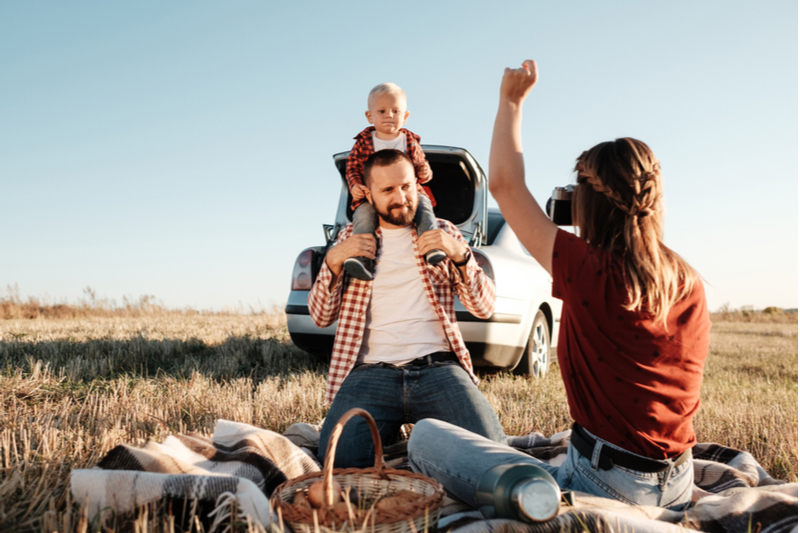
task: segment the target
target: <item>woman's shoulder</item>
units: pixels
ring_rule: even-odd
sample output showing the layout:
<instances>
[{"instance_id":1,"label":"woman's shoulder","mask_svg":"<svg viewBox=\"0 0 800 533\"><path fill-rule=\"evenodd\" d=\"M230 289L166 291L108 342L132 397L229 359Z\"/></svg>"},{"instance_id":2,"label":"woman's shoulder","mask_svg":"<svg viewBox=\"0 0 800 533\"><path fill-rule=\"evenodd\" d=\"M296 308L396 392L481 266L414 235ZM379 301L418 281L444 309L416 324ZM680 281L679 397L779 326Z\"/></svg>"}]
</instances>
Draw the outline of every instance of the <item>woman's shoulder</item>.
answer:
<instances>
[{"instance_id":1,"label":"woman's shoulder","mask_svg":"<svg viewBox=\"0 0 800 533\"><path fill-rule=\"evenodd\" d=\"M558 228L556 239L554 245L553 254L554 270L556 261L563 264L570 263L574 265L576 263L587 266L607 267L624 263L624 258L622 254L616 252L604 250L596 247L582 239L573 233Z\"/></svg>"},{"instance_id":2,"label":"woman's shoulder","mask_svg":"<svg viewBox=\"0 0 800 533\"><path fill-rule=\"evenodd\" d=\"M553 296L566 301L575 299L591 304L594 300L593 295L603 294L602 302L596 303L605 307L607 303L606 299L621 300L627 295L625 284L626 275L623 255L596 248L578 236L559 228L554 246L552 262Z\"/></svg>"},{"instance_id":3,"label":"woman's shoulder","mask_svg":"<svg viewBox=\"0 0 800 533\"><path fill-rule=\"evenodd\" d=\"M673 307L673 313L676 317L679 326L684 326L693 323L701 327L710 326L710 319L703 280L698 276L696 276L691 290L683 299L677 302Z\"/></svg>"}]
</instances>

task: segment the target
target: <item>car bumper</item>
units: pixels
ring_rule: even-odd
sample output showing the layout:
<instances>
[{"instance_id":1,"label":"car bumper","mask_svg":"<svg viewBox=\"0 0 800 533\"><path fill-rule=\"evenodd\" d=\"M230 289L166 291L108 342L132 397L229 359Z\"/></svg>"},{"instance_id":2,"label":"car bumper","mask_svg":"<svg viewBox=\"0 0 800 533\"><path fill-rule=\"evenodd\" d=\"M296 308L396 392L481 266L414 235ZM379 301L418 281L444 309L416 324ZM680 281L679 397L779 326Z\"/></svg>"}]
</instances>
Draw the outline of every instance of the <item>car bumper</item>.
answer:
<instances>
[{"instance_id":1,"label":"car bumper","mask_svg":"<svg viewBox=\"0 0 800 533\"><path fill-rule=\"evenodd\" d=\"M521 332L525 303L517 300L498 298L495 313L487 319L480 319L469 313L456 298L454 307L460 331L476 367L490 367L513 368L519 360L527 340L527 332ZM325 328L318 328L310 317L307 303L308 291L291 291L286 307L287 325L292 341L301 349L315 355L331 354L336 329L336 322Z\"/></svg>"}]
</instances>

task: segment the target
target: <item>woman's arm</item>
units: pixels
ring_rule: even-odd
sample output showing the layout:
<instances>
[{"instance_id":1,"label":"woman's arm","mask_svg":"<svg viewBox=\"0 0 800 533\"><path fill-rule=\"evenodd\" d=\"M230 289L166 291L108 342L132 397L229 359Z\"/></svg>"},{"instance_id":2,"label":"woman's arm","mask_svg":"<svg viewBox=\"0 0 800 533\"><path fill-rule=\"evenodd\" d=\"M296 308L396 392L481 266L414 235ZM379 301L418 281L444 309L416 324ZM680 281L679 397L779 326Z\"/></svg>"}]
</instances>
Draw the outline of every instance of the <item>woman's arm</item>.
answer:
<instances>
[{"instance_id":1,"label":"woman's arm","mask_svg":"<svg viewBox=\"0 0 800 533\"><path fill-rule=\"evenodd\" d=\"M525 183L525 176L521 137L521 122L523 102L537 81L538 77L536 62L527 59L520 69L512 69L506 68L501 85L500 103L495 123L489 159L489 188L507 222L525 247L547 272L552 274L552 254L558 227L550 220L531 194Z\"/></svg>"}]
</instances>

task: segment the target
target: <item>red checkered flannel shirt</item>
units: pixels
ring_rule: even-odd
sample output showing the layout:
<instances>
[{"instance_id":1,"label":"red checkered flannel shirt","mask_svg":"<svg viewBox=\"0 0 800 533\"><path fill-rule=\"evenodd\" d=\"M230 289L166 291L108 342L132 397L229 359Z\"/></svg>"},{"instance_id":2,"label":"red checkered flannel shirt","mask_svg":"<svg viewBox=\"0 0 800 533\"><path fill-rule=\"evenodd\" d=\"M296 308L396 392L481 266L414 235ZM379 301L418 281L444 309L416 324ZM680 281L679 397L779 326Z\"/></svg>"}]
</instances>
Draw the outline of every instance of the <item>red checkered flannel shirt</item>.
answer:
<instances>
[{"instance_id":1,"label":"red checkered flannel shirt","mask_svg":"<svg viewBox=\"0 0 800 533\"><path fill-rule=\"evenodd\" d=\"M323 328L328 326L338 319L338 323L328 377L326 395L327 402L332 402L341 385L356 363L366 324L366 313L371 297L372 282L357 280L342 272L333 289L329 291L332 274L324 262L308 298L310 315L317 326ZM466 281L462 279L457 267L448 259L433 267L427 264L417 248L417 235L415 230L412 234L414 253L425 293L441 322L452 351L456 354L461 364L474 382L479 382L473 371L470 356L459 330L454 309L454 300L456 295L469 312L479 318L489 318L494 312L496 293L494 283L486 276L472 256L466 266ZM448 221L437 219L439 227L454 237L462 244L467 245L458 229ZM352 235L352 224L348 224L339 234L337 244ZM380 238L380 228L376 231Z\"/></svg>"},{"instance_id":2,"label":"red checkered flannel shirt","mask_svg":"<svg viewBox=\"0 0 800 533\"><path fill-rule=\"evenodd\" d=\"M374 153L372 133L375 129L373 125L365 129L355 137L356 141L348 157L346 169L346 180L351 191L355 184L364 185L363 167L368 157ZM412 160L415 170L415 174L418 184L425 184L433 178L430 166L420 145L420 137L404 128L399 129L406 137L406 152ZM353 210L367 200L363 199L353 200L351 206ZM427 196L431 197L429 191Z\"/></svg>"}]
</instances>

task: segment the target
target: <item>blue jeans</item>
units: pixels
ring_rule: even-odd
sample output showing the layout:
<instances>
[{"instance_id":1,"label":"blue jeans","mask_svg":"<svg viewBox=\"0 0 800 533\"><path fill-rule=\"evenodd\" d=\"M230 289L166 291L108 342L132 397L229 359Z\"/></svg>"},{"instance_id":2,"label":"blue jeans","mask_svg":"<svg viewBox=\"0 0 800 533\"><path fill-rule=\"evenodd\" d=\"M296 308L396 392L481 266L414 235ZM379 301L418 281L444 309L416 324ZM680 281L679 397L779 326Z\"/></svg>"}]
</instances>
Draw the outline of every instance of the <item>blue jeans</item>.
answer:
<instances>
[{"instance_id":1,"label":"blue jeans","mask_svg":"<svg viewBox=\"0 0 800 533\"><path fill-rule=\"evenodd\" d=\"M494 441L505 443L506 437L494 410L463 368L456 361L444 361L422 366L407 365L400 367L384 363L358 365L347 377L336 395L322 426L318 456L324 462L330 436L335 425L344 413L354 407L364 408L373 418L379 430L383 444L391 443L399 434L400 427L405 423L415 423L425 418L448 421ZM347 423L337 445L334 467L369 467L374 465L375 451L368 425L362 418L356 417Z\"/></svg>"},{"instance_id":2,"label":"blue jeans","mask_svg":"<svg viewBox=\"0 0 800 533\"><path fill-rule=\"evenodd\" d=\"M374 234L377 227L377 213L372 204L368 202L363 202L353 213L352 218L354 234ZM438 228L436 220L430 200L422 193L418 194L419 201L414 220L417 230L417 234L420 235L427 231Z\"/></svg>"},{"instance_id":3,"label":"blue jeans","mask_svg":"<svg viewBox=\"0 0 800 533\"><path fill-rule=\"evenodd\" d=\"M658 506L680 511L690 502L694 480L692 461L688 460L661 473L645 473L614 466L607 471L592 466L592 461L580 455L573 446L569 446L566 460L560 467L552 466L506 445L499 444L439 420L423 420L416 424L412 432L408 446L409 460L413 470L439 481L450 495L474 507L478 507L475 498L475 490L481 477L488 469L500 464L530 464L542 467L552 475L561 488L619 500L630 504ZM619 448L605 441L596 439L605 446Z\"/></svg>"}]
</instances>

